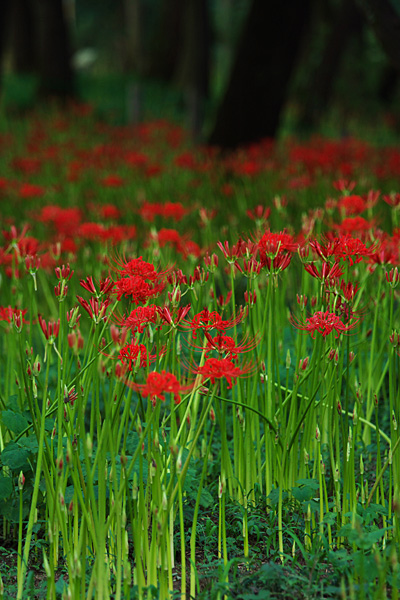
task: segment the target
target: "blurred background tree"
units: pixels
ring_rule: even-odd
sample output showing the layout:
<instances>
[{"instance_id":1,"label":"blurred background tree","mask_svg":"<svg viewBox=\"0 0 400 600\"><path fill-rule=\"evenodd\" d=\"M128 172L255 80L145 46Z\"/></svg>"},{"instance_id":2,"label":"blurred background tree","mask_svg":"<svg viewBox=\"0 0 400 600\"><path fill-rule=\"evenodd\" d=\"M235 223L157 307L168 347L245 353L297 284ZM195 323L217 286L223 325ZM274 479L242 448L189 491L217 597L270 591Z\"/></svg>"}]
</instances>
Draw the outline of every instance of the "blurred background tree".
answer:
<instances>
[{"instance_id":1,"label":"blurred background tree","mask_svg":"<svg viewBox=\"0 0 400 600\"><path fill-rule=\"evenodd\" d=\"M339 134L348 134L353 119L369 120L378 113L388 115L387 121L393 129L399 121L400 26L400 0L290 0L286 2L257 0L86 0L3 0L0 40L3 108L32 107L49 99L65 102L73 98L92 102L102 117L121 123L162 116L185 122L197 140L208 141L227 149L289 132L308 133L333 124Z\"/></svg>"}]
</instances>

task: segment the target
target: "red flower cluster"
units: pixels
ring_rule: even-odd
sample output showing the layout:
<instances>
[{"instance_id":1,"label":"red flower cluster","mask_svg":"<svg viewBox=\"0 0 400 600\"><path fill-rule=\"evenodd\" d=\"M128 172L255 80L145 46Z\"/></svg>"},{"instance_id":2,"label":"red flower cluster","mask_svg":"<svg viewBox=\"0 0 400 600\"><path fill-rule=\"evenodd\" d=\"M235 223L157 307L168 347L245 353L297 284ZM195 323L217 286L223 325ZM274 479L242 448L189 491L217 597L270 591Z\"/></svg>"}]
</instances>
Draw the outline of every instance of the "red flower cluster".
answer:
<instances>
[{"instance_id":1,"label":"red flower cluster","mask_svg":"<svg viewBox=\"0 0 400 600\"><path fill-rule=\"evenodd\" d=\"M150 364L157 358L156 355L148 354L145 344L137 344L133 339L130 343L125 345L119 352L118 358L122 364L127 366L129 372L131 372L138 365L143 368L147 367Z\"/></svg>"},{"instance_id":2,"label":"red flower cluster","mask_svg":"<svg viewBox=\"0 0 400 600\"><path fill-rule=\"evenodd\" d=\"M186 215L188 211L180 202L152 203L145 201L141 206L138 212L143 219L152 223L156 217L169 218L175 221L179 221Z\"/></svg>"},{"instance_id":3,"label":"red flower cluster","mask_svg":"<svg viewBox=\"0 0 400 600\"><path fill-rule=\"evenodd\" d=\"M149 299L157 297L163 290L165 286L165 272L158 273L152 264L144 261L141 257L125 262L119 263L120 269L115 269L121 277L113 284L119 301L124 296L131 299L134 304L145 304Z\"/></svg>"},{"instance_id":4,"label":"red flower cluster","mask_svg":"<svg viewBox=\"0 0 400 600\"><path fill-rule=\"evenodd\" d=\"M180 392L184 389L190 388L190 386L183 388L175 375L164 370L160 373L155 371L148 374L146 384L135 384L134 388L141 392L144 397L149 396L154 404L156 399L157 398L165 402L165 393L173 394L174 398L175 404L179 404L181 400Z\"/></svg>"},{"instance_id":5,"label":"red flower cluster","mask_svg":"<svg viewBox=\"0 0 400 600\"><path fill-rule=\"evenodd\" d=\"M139 306L130 312L130 314L119 319L118 318L118 323L121 327L125 327L129 329L134 333L143 333L143 332L147 325L156 323L158 314L156 305L150 305L148 306Z\"/></svg>"},{"instance_id":6,"label":"red flower cluster","mask_svg":"<svg viewBox=\"0 0 400 600\"><path fill-rule=\"evenodd\" d=\"M12 308L11 306L4 307L0 306L0 321L5 321L8 323L13 323L14 318L22 319L23 324L29 322L25 320L25 316L27 312L27 309Z\"/></svg>"},{"instance_id":7,"label":"red flower cluster","mask_svg":"<svg viewBox=\"0 0 400 600\"><path fill-rule=\"evenodd\" d=\"M210 379L211 384L214 384L216 379L226 379L228 384L228 388L232 388L233 383L236 383L237 378L248 373L252 370L253 366L250 364L246 367L241 368L235 364L232 359L224 358L219 359L213 358L208 358L205 362L203 366L194 369L194 373L202 376L202 381Z\"/></svg>"},{"instance_id":8,"label":"red flower cluster","mask_svg":"<svg viewBox=\"0 0 400 600\"><path fill-rule=\"evenodd\" d=\"M340 334L345 333L354 328L358 321L358 319L351 324L345 325L335 313L332 313L328 311L318 311L313 315L305 320L305 323L301 323L292 316L291 319L292 324L297 328L310 333L312 338L315 339L315 333L318 332L324 337L325 337L335 330L335 337L338 338Z\"/></svg>"},{"instance_id":9,"label":"red flower cluster","mask_svg":"<svg viewBox=\"0 0 400 600\"><path fill-rule=\"evenodd\" d=\"M224 320L216 311L209 311L208 308L204 308L201 312L195 315L192 320L188 320L184 319L182 322L182 327L193 330L192 331L193 338L196 339L198 330L201 330L205 332L213 329L217 329L217 331L221 332L232 327L242 321L247 314L246 310L240 309L236 317L232 317L228 320Z\"/></svg>"}]
</instances>

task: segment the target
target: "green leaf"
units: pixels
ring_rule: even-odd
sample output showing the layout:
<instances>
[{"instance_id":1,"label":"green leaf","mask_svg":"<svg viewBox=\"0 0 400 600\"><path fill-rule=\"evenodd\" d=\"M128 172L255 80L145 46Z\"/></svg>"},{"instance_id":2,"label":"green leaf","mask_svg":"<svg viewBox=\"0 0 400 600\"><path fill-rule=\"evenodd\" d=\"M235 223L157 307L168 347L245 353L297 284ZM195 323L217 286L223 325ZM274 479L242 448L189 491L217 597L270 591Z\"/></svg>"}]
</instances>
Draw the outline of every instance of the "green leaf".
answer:
<instances>
[{"instance_id":1,"label":"green leaf","mask_svg":"<svg viewBox=\"0 0 400 600\"><path fill-rule=\"evenodd\" d=\"M10 477L6 477L5 478L3 474L0 474L0 501L2 501L8 498L13 492L13 487L12 478Z\"/></svg>"},{"instance_id":2,"label":"green leaf","mask_svg":"<svg viewBox=\"0 0 400 600\"><path fill-rule=\"evenodd\" d=\"M18 434L24 431L29 424L26 418L21 414L15 412L11 410L6 410L1 413L1 418L4 426L12 432Z\"/></svg>"},{"instance_id":3,"label":"green leaf","mask_svg":"<svg viewBox=\"0 0 400 600\"><path fill-rule=\"evenodd\" d=\"M18 471L28 466L27 460L29 456L28 450L20 446L14 442L10 442L5 448L1 454L1 461L4 466L6 466L15 471Z\"/></svg>"},{"instance_id":4,"label":"green leaf","mask_svg":"<svg viewBox=\"0 0 400 600\"><path fill-rule=\"evenodd\" d=\"M202 507L206 509L210 507L214 502L213 496L212 496L208 490L204 489L202 489L200 499L200 504Z\"/></svg>"},{"instance_id":5,"label":"green leaf","mask_svg":"<svg viewBox=\"0 0 400 600\"><path fill-rule=\"evenodd\" d=\"M327 524L333 525L336 523L337 519L337 514L333 512L329 512L324 515L323 522Z\"/></svg>"},{"instance_id":6,"label":"green leaf","mask_svg":"<svg viewBox=\"0 0 400 600\"><path fill-rule=\"evenodd\" d=\"M60 577L57 581L55 585L55 590L57 594L58 595L62 596L65 587L67 587L67 585L63 577Z\"/></svg>"}]
</instances>

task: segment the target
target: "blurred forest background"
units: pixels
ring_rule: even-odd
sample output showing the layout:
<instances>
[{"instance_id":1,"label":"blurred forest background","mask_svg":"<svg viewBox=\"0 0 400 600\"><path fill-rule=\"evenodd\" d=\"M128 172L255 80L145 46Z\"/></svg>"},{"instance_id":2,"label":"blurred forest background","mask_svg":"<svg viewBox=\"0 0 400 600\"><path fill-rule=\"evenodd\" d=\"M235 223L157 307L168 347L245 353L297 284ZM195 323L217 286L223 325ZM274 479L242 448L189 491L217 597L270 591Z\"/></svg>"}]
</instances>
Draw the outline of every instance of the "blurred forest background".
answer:
<instances>
[{"instance_id":1,"label":"blurred forest background","mask_svg":"<svg viewBox=\"0 0 400 600\"><path fill-rule=\"evenodd\" d=\"M19 114L50 101L66 106L72 99L92 103L100 117L117 124L136 123L146 119L167 118L185 124L192 132L194 139L228 148L286 134L307 135L316 131L330 135L353 135L379 131L382 136L400 136L400 0L217 0L2 0L2 18L0 22L1 78L0 88L2 115Z\"/></svg>"}]
</instances>

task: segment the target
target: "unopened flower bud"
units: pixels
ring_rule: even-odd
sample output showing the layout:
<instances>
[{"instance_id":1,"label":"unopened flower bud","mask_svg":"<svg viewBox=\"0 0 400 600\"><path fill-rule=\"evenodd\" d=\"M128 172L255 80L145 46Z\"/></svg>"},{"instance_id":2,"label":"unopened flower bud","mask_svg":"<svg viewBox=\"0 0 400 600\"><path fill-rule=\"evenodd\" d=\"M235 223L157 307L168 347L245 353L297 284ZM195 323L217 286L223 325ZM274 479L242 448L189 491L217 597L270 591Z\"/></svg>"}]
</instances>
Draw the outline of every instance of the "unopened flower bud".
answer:
<instances>
[{"instance_id":1,"label":"unopened flower bud","mask_svg":"<svg viewBox=\"0 0 400 600\"><path fill-rule=\"evenodd\" d=\"M93 456L92 455L93 447L93 443L91 437L89 433L87 433L86 442L86 446L88 453L89 457Z\"/></svg>"},{"instance_id":2,"label":"unopened flower bud","mask_svg":"<svg viewBox=\"0 0 400 600\"><path fill-rule=\"evenodd\" d=\"M394 431L397 431L397 420L393 409L392 414L392 422Z\"/></svg>"},{"instance_id":3,"label":"unopened flower bud","mask_svg":"<svg viewBox=\"0 0 400 600\"><path fill-rule=\"evenodd\" d=\"M18 479L18 488L21 492L23 489L25 481L25 476L21 469Z\"/></svg>"},{"instance_id":4,"label":"unopened flower bud","mask_svg":"<svg viewBox=\"0 0 400 600\"><path fill-rule=\"evenodd\" d=\"M303 359L300 359L299 365L299 369L305 371L308 365L309 359L309 357L308 356Z\"/></svg>"}]
</instances>

